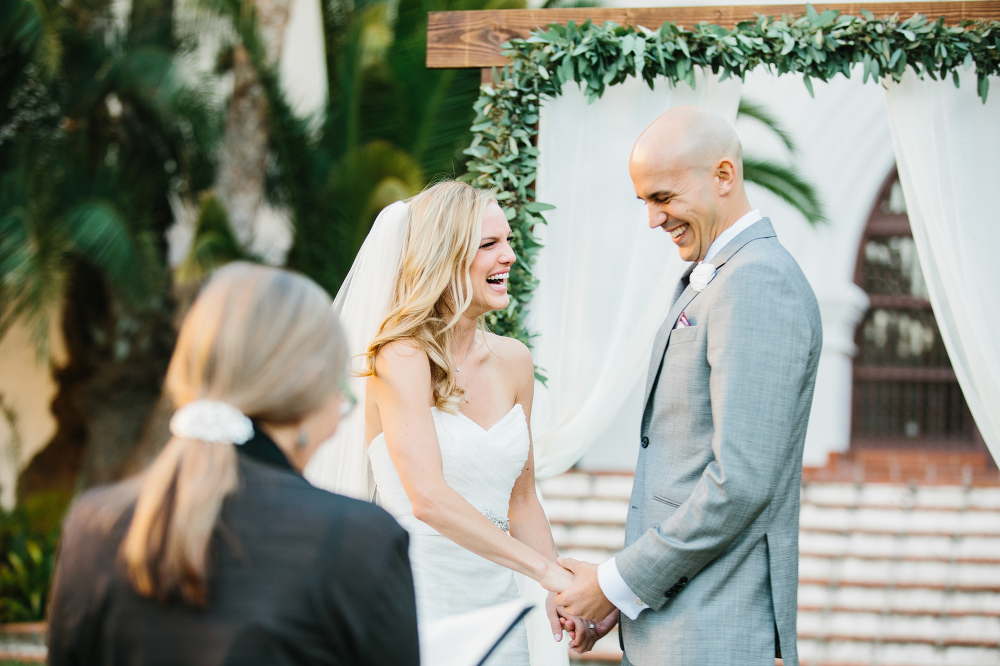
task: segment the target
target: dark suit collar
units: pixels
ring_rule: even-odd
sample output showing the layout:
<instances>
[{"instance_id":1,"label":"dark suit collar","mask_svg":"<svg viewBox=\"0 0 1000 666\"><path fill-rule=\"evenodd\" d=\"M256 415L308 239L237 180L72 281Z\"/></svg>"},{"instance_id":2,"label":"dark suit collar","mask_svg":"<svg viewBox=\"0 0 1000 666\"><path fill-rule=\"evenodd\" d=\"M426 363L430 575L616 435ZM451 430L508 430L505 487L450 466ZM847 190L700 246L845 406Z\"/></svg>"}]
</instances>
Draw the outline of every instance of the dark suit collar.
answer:
<instances>
[{"instance_id":1,"label":"dark suit collar","mask_svg":"<svg viewBox=\"0 0 1000 666\"><path fill-rule=\"evenodd\" d=\"M271 438L265 434L258 424L254 422L254 436L244 444L237 447L240 454L267 465L298 475L284 454Z\"/></svg>"},{"instance_id":2,"label":"dark suit collar","mask_svg":"<svg viewBox=\"0 0 1000 666\"><path fill-rule=\"evenodd\" d=\"M776 235L768 217L763 217L739 234L728 243L711 259L710 263L718 269L736 254L743 247L750 242L762 238L775 237ZM691 270L693 270L693 266L698 264L693 264Z\"/></svg>"}]
</instances>

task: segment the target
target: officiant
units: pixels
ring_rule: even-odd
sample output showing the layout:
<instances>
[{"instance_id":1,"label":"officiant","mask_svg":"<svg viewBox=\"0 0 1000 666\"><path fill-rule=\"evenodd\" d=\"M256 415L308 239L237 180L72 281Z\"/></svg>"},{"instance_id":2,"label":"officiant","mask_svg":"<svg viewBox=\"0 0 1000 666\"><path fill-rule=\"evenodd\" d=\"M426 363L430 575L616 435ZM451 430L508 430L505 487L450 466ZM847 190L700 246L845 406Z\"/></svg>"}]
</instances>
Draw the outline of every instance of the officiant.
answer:
<instances>
[{"instance_id":1,"label":"officiant","mask_svg":"<svg viewBox=\"0 0 1000 666\"><path fill-rule=\"evenodd\" d=\"M49 615L49 656L51 665L88 664L154 665L301 664L413 666L419 663L415 604L406 533L382 508L312 487L301 475L302 469L354 402L342 394L347 344L325 291L306 278L280 269L237 263L221 268L202 291L184 321L165 382L178 409L170 423L172 438L147 472L139 478L88 492L76 502L64 526Z\"/></svg>"}]
</instances>

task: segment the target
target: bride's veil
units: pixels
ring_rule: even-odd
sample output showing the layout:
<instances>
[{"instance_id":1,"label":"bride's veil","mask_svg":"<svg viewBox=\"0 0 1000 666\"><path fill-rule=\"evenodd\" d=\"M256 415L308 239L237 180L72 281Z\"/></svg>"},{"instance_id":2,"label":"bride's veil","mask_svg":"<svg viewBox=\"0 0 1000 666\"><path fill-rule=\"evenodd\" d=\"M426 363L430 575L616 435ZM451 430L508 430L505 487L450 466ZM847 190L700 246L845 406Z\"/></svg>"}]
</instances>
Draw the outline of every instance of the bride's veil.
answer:
<instances>
[{"instance_id":1,"label":"bride's veil","mask_svg":"<svg viewBox=\"0 0 1000 666\"><path fill-rule=\"evenodd\" d=\"M373 225L334 301L333 307L347 336L351 367L347 380L348 387L358 401L356 408L340 422L336 434L320 447L305 470L305 477L315 485L341 494L371 501L376 491L370 473L365 440L365 378L356 376L356 371L364 366L359 355L367 350L386 314L396 281L409 213L409 205L399 200L381 211Z\"/></svg>"}]
</instances>

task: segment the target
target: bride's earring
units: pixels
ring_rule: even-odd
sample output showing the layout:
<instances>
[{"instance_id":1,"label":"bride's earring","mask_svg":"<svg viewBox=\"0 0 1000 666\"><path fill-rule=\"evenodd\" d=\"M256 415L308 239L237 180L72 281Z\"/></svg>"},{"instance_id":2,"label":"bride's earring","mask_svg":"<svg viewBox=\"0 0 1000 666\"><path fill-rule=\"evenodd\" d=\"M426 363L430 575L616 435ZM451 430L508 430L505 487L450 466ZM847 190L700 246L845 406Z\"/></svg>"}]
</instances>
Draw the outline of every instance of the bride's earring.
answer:
<instances>
[{"instance_id":1,"label":"bride's earring","mask_svg":"<svg viewBox=\"0 0 1000 666\"><path fill-rule=\"evenodd\" d=\"M308 435L304 429L301 429L298 434L297 445L298 449L303 449L307 446L308 442Z\"/></svg>"}]
</instances>

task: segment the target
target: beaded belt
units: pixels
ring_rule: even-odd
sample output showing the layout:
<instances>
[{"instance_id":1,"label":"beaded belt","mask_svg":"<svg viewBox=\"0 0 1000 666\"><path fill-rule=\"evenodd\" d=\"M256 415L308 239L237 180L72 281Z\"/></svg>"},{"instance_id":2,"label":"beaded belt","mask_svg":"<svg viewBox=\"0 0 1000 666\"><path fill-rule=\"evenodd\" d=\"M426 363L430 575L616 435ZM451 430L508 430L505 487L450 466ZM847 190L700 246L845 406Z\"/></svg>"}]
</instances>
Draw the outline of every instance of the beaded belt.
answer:
<instances>
[{"instance_id":1,"label":"beaded belt","mask_svg":"<svg viewBox=\"0 0 1000 666\"><path fill-rule=\"evenodd\" d=\"M497 513L489 509L480 509L481 513L488 519L496 525L503 531L508 534L510 533L510 522L508 518Z\"/></svg>"}]
</instances>

